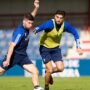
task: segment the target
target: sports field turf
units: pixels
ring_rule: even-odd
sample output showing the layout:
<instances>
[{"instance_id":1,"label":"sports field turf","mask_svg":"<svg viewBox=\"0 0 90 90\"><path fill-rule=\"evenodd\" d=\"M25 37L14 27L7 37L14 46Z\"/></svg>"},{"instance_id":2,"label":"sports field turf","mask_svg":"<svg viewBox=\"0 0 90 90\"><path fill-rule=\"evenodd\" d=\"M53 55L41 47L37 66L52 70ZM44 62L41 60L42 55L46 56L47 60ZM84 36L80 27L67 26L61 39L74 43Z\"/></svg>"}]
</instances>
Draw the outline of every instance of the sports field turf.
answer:
<instances>
[{"instance_id":1,"label":"sports field turf","mask_svg":"<svg viewBox=\"0 0 90 90\"><path fill-rule=\"evenodd\" d=\"M81 77L79 78L54 78L54 85L50 86L50 90L90 90L90 77ZM31 83L31 78L19 77L0 77L0 90L33 90L32 81ZM43 87L44 87L44 80L41 76L40 78L40 82Z\"/></svg>"}]
</instances>

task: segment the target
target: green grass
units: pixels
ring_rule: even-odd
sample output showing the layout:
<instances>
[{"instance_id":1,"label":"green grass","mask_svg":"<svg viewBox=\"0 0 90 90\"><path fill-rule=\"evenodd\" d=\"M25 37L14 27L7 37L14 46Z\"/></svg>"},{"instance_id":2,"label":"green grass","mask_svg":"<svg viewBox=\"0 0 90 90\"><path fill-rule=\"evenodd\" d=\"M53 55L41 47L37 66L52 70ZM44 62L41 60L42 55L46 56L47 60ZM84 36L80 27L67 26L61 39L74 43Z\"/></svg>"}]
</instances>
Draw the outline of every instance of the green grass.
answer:
<instances>
[{"instance_id":1,"label":"green grass","mask_svg":"<svg viewBox=\"0 0 90 90\"><path fill-rule=\"evenodd\" d=\"M90 77L81 77L79 78L54 78L54 85L50 86L50 90L90 90ZM33 90L33 86L31 80L31 78L19 77L0 77L0 90ZM44 80L41 76L40 78L40 82L41 86L45 87L44 86Z\"/></svg>"}]
</instances>

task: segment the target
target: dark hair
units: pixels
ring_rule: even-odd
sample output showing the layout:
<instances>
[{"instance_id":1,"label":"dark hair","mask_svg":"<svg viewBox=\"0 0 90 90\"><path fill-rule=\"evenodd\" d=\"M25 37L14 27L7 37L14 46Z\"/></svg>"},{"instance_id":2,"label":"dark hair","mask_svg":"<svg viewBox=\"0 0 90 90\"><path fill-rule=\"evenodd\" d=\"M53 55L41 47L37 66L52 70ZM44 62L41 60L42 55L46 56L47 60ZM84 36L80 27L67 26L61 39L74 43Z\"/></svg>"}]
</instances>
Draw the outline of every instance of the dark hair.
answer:
<instances>
[{"instance_id":1,"label":"dark hair","mask_svg":"<svg viewBox=\"0 0 90 90\"><path fill-rule=\"evenodd\" d=\"M61 10L58 10L55 12L55 16L56 14L60 14L64 16L65 18L66 12Z\"/></svg>"},{"instance_id":2,"label":"dark hair","mask_svg":"<svg viewBox=\"0 0 90 90\"><path fill-rule=\"evenodd\" d=\"M34 18L31 13L27 13L24 15L24 19L25 17L26 19L34 21Z\"/></svg>"}]
</instances>

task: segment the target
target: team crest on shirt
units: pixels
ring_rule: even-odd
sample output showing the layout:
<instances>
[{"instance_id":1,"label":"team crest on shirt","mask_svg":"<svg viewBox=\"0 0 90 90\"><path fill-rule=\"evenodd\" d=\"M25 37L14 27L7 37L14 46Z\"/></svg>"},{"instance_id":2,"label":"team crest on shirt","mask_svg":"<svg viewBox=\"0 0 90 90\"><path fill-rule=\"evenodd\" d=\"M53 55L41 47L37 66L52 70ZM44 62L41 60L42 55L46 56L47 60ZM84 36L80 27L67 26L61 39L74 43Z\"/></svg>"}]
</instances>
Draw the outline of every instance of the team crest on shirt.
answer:
<instances>
[{"instance_id":1,"label":"team crest on shirt","mask_svg":"<svg viewBox=\"0 0 90 90\"><path fill-rule=\"evenodd\" d=\"M42 60L45 62L45 59Z\"/></svg>"}]
</instances>

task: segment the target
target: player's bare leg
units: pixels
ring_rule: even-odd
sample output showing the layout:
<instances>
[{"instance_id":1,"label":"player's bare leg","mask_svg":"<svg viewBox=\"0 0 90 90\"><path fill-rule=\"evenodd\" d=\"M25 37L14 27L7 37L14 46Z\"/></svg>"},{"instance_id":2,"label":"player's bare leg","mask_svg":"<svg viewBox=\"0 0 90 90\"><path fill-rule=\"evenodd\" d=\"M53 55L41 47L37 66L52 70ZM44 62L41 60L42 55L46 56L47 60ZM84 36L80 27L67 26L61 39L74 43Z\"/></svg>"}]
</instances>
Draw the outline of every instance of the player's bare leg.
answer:
<instances>
[{"instance_id":1,"label":"player's bare leg","mask_svg":"<svg viewBox=\"0 0 90 90\"><path fill-rule=\"evenodd\" d=\"M5 71L1 66L0 69L0 75L2 75Z\"/></svg>"},{"instance_id":2,"label":"player's bare leg","mask_svg":"<svg viewBox=\"0 0 90 90\"><path fill-rule=\"evenodd\" d=\"M57 61L55 62L56 66L57 67L53 68L53 73L60 72L62 72L64 69L64 63L61 61Z\"/></svg>"},{"instance_id":3,"label":"player's bare leg","mask_svg":"<svg viewBox=\"0 0 90 90\"><path fill-rule=\"evenodd\" d=\"M58 61L54 63L57 65L55 66L57 67L53 68L53 72L52 73L62 72L64 69L64 65L62 61ZM49 82L52 86L53 82L53 79L51 75L50 77L50 81Z\"/></svg>"},{"instance_id":4,"label":"player's bare leg","mask_svg":"<svg viewBox=\"0 0 90 90\"><path fill-rule=\"evenodd\" d=\"M49 62L45 64L46 68L45 79L45 90L49 90L49 88L50 78L53 71L53 69L51 61L49 61Z\"/></svg>"},{"instance_id":5,"label":"player's bare leg","mask_svg":"<svg viewBox=\"0 0 90 90\"><path fill-rule=\"evenodd\" d=\"M40 87L39 82L38 71L34 64L26 64L28 65L23 65L23 68L27 71L31 73L32 73L32 80L35 90L36 90L39 89L37 90L42 90L44 89Z\"/></svg>"}]
</instances>

